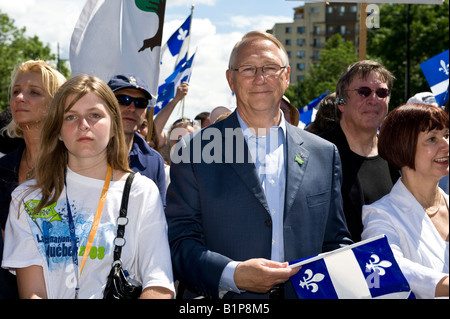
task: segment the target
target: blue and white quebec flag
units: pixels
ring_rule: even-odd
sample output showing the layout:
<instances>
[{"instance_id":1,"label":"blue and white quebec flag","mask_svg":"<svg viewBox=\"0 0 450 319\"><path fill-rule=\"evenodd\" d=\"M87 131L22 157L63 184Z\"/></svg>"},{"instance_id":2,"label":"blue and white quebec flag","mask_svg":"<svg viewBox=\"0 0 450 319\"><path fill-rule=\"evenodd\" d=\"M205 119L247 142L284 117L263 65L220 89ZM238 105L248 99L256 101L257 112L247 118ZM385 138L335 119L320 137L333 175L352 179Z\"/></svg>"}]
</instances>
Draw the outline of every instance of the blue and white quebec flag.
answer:
<instances>
[{"instance_id":1,"label":"blue and white quebec flag","mask_svg":"<svg viewBox=\"0 0 450 319\"><path fill-rule=\"evenodd\" d=\"M300 116L300 120L302 127L304 127L315 120L315 116L317 112L317 106L324 97L328 94L329 94L329 91L328 91L317 98L313 100L307 105L299 110Z\"/></svg>"},{"instance_id":2,"label":"blue and white quebec flag","mask_svg":"<svg viewBox=\"0 0 450 319\"><path fill-rule=\"evenodd\" d=\"M190 14L183 23L170 37L165 44L161 47L160 70L160 79L159 83L162 84L175 70L182 62L181 60L186 56L188 49L190 33L191 20L191 16Z\"/></svg>"},{"instance_id":3,"label":"blue and white quebec flag","mask_svg":"<svg viewBox=\"0 0 450 319\"><path fill-rule=\"evenodd\" d=\"M399 299L416 299L408 283L395 260L386 237L382 235L330 252L290 263L290 267L302 266L299 272L290 278L299 299Z\"/></svg>"},{"instance_id":4,"label":"blue and white quebec flag","mask_svg":"<svg viewBox=\"0 0 450 319\"><path fill-rule=\"evenodd\" d=\"M420 64L420 66L431 89L439 106L443 106L447 101L449 97L449 50L447 50Z\"/></svg>"},{"instance_id":5,"label":"blue and white quebec flag","mask_svg":"<svg viewBox=\"0 0 450 319\"><path fill-rule=\"evenodd\" d=\"M183 82L189 82L192 73L192 69L193 61L195 56L195 52L187 62L186 60L186 56L172 74L168 77L164 83L159 86L158 91L158 97L154 111L155 115L175 97L176 91L178 86Z\"/></svg>"}]
</instances>

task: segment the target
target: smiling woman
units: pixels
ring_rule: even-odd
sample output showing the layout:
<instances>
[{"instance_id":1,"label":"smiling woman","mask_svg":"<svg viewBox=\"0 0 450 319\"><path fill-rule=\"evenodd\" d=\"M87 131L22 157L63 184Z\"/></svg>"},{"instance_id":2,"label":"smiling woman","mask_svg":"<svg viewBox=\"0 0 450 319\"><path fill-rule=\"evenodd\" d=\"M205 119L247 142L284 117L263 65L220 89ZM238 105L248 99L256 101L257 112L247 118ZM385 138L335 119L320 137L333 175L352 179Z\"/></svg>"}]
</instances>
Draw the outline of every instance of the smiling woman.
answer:
<instances>
[{"instance_id":1,"label":"smiling woman","mask_svg":"<svg viewBox=\"0 0 450 319\"><path fill-rule=\"evenodd\" d=\"M435 298L449 295L449 261L448 257L449 241L449 197L438 185L440 179L449 174L449 116L441 107L422 104L407 104L396 108L387 116L381 127L379 142L379 154L393 165L401 170L401 176L388 195L370 205L364 206L362 215L364 226L362 238L366 239L381 234L386 235L399 265L416 296L420 298Z\"/></svg>"}]
</instances>

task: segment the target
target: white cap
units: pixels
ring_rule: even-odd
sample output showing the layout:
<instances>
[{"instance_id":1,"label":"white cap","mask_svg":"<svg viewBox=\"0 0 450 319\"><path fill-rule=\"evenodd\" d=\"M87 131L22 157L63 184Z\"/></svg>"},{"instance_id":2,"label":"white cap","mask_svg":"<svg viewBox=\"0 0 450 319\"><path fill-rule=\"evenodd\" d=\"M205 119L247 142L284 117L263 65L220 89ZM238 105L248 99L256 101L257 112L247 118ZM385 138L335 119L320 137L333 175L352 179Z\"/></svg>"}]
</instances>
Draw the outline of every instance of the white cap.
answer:
<instances>
[{"instance_id":1,"label":"white cap","mask_svg":"<svg viewBox=\"0 0 450 319\"><path fill-rule=\"evenodd\" d=\"M437 106L438 106L434 95L430 92L421 92L414 95L414 96L408 99L407 104L413 103L426 104Z\"/></svg>"}]
</instances>

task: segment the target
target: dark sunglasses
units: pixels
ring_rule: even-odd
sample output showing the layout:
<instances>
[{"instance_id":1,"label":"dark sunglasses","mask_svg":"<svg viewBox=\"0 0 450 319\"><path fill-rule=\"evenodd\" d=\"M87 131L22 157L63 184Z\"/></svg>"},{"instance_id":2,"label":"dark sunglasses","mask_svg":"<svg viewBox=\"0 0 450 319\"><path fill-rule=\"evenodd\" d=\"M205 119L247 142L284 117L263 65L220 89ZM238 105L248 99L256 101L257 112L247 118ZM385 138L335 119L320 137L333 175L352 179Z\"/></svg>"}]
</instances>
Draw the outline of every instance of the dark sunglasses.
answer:
<instances>
[{"instance_id":1,"label":"dark sunglasses","mask_svg":"<svg viewBox=\"0 0 450 319\"><path fill-rule=\"evenodd\" d=\"M148 106L149 102L148 99L144 98L137 98L126 95L116 95L117 100L120 105L129 106L133 101L135 107L140 109L144 109Z\"/></svg>"},{"instance_id":2,"label":"dark sunglasses","mask_svg":"<svg viewBox=\"0 0 450 319\"><path fill-rule=\"evenodd\" d=\"M357 89L349 90L350 91L357 91L357 93L361 96L366 98L370 96L371 95L373 91L371 88L367 87L361 87ZM389 89L383 88L379 88L375 90L374 90L376 95L380 98L385 98L390 95L390 93Z\"/></svg>"}]
</instances>

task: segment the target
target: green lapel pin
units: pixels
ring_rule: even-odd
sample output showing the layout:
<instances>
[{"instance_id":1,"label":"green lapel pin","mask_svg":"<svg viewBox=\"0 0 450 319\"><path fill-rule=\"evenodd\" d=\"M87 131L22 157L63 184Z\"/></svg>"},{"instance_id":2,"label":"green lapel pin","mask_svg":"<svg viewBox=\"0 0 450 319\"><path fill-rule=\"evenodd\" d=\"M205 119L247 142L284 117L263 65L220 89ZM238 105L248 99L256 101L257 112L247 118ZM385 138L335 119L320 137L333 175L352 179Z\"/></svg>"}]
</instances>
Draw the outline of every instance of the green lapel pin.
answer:
<instances>
[{"instance_id":1,"label":"green lapel pin","mask_svg":"<svg viewBox=\"0 0 450 319\"><path fill-rule=\"evenodd\" d=\"M304 163L303 159L296 155L295 157L295 161L299 164L302 165Z\"/></svg>"}]
</instances>

